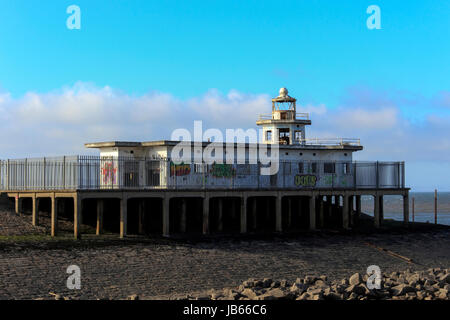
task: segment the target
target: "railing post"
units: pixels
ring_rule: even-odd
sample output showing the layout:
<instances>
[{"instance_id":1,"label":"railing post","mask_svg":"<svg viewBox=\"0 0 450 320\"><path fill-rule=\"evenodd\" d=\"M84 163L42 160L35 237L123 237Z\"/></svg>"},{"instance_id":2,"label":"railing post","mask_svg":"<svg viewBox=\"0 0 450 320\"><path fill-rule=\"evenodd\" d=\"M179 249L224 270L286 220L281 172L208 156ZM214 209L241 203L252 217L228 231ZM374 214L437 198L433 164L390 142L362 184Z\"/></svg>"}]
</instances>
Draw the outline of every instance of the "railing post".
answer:
<instances>
[{"instance_id":1,"label":"railing post","mask_svg":"<svg viewBox=\"0 0 450 320\"><path fill-rule=\"evenodd\" d=\"M376 189L379 189L379 163L377 160L376 165Z\"/></svg>"},{"instance_id":2,"label":"railing post","mask_svg":"<svg viewBox=\"0 0 450 320\"><path fill-rule=\"evenodd\" d=\"M10 182L9 184L10 168L10 161L8 158L7 162L6 173L6 190L9 190Z\"/></svg>"},{"instance_id":3,"label":"railing post","mask_svg":"<svg viewBox=\"0 0 450 320\"><path fill-rule=\"evenodd\" d=\"M62 168L63 174L63 190L67 189L66 188L66 156L63 156L63 170Z\"/></svg>"},{"instance_id":4,"label":"railing post","mask_svg":"<svg viewBox=\"0 0 450 320\"><path fill-rule=\"evenodd\" d=\"M46 188L46 178L45 180L46 176L46 159L44 156L43 161L43 190L47 189Z\"/></svg>"},{"instance_id":5,"label":"railing post","mask_svg":"<svg viewBox=\"0 0 450 320\"><path fill-rule=\"evenodd\" d=\"M405 162L402 162L402 188L405 188Z\"/></svg>"},{"instance_id":6,"label":"railing post","mask_svg":"<svg viewBox=\"0 0 450 320\"><path fill-rule=\"evenodd\" d=\"M356 168L357 164L356 161L352 163L353 167L353 175L354 185L354 189L357 189L357 183L356 172L357 172Z\"/></svg>"}]
</instances>

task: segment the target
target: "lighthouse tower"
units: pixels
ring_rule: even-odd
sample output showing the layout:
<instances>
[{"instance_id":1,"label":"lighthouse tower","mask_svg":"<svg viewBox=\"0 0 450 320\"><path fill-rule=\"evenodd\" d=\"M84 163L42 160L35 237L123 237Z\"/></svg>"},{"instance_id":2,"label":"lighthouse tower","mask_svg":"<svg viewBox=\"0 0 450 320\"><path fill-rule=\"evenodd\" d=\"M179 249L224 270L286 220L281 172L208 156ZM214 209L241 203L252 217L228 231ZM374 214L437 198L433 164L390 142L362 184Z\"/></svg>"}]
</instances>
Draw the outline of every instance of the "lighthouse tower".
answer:
<instances>
[{"instance_id":1,"label":"lighthouse tower","mask_svg":"<svg viewBox=\"0 0 450 320\"><path fill-rule=\"evenodd\" d=\"M278 143L284 145L301 145L305 143L305 125L311 125L311 122L307 113L296 113L296 99L288 95L288 90L285 88L281 88L278 97L272 99L272 115L261 115L256 123L257 125L262 127L263 131L263 143L270 144Z\"/></svg>"}]
</instances>

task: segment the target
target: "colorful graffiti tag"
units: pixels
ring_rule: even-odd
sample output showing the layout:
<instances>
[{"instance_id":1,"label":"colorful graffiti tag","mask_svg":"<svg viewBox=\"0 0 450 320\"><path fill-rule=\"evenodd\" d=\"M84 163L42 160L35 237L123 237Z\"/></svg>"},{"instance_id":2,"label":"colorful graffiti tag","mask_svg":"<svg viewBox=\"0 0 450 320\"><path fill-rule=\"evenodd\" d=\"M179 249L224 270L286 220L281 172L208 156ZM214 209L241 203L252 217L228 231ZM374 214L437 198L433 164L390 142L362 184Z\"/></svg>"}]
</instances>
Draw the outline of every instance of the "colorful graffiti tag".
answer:
<instances>
[{"instance_id":1,"label":"colorful graffiti tag","mask_svg":"<svg viewBox=\"0 0 450 320\"><path fill-rule=\"evenodd\" d=\"M172 162L170 162L170 176L182 176L189 175L191 172L191 168L190 164L186 164L182 163L177 165Z\"/></svg>"},{"instance_id":2,"label":"colorful graffiti tag","mask_svg":"<svg viewBox=\"0 0 450 320\"><path fill-rule=\"evenodd\" d=\"M101 172L103 184L116 184L116 177L117 169L112 162L107 162L105 163L104 163L102 169L101 167Z\"/></svg>"},{"instance_id":3,"label":"colorful graffiti tag","mask_svg":"<svg viewBox=\"0 0 450 320\"><path fill-rule=\"evenodd\" d=\"M315 187L317 182L317 177L314 175L296 175L294 179L294 182L296 186L307 187Z\"/></svg>"},{"instance_id":4,"label":"colorful graffiti tag","mask_svg":"<svg viewBox=\"0 0 450 320\"><path fill-rule=\"evenodd\" d=\"M217 177L230 178L235 176L236 175L236 171L231 164L213 164L210 169L210 173L213 177Z\"/></svg>"}]
</instances>

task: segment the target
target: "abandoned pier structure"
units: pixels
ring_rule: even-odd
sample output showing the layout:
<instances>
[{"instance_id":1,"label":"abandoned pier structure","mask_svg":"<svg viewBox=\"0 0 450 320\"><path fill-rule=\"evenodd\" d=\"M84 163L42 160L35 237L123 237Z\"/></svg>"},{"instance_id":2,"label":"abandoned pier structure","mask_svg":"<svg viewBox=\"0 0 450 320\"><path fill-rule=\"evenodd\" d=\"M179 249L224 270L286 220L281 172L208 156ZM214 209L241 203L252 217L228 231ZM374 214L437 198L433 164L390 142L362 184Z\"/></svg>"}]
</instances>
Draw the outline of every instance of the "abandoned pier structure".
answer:
<instances>
[{"instance_id":1,"label":"abandoned pier structure","mask_svg":"<svg viewBox=\"0 0 450 320\"><path fill-rule=\"evenodd\" d=\"M100 156L68 156L64 157L4 160L0 160L0 191L15 199L16 214L31 212L32 224L39 225L39 211L51 212L51 233L54 237L58 232L58 217L64 216L73 221L75 238L80 237L82 224L94 226L98 235L105 231L119 233L121 238L131 234L159 234L164 235L201 233L205 234L261 232L283 232L329 228L350 228L357 224L361 211L361 196L372 196L374 200L374 223L378 228L383 222L383 197L389 195L401 195L404 201L404 223L409 222L409 189L405 187L405 162L363 162L353 161L352 153L363 149L358 139L306 139L305 128L312 123L308 114L296 113L296 99L289 96L286 89L282 88L278 97L272 99L272 115L260 117L256 124L263 128L262 143L184 142L193 156L182 162L173 160L172 153L180 141L114 142L87 143L86 147L100 149ZM224 151L222 161L206 162L196 153L219 149ZM277 170L269 175L260 173L272 165L276 160Z\"/></svg>"}]
</instances>

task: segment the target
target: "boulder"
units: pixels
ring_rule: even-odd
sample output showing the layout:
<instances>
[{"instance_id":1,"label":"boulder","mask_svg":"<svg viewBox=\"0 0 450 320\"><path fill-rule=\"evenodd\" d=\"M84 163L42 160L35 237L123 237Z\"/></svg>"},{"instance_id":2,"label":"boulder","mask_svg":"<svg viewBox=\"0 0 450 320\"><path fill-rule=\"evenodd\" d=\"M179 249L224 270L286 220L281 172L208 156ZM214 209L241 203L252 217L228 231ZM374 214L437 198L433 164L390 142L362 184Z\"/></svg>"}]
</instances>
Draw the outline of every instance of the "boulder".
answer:
<instances>
[{"instance_id":1,"label":"boulder","mask_svg":"<svg viewBox=\"0 0 450 320\"><path fill-rule=\"evenodd\" d=\"M361 283L362 281L361 275L358 273L356 273L352 275L349 279L349 284L352 285L357 285Z\"/></svg>"},{"instance_id":2,"label":"boulder","mask_svg":"<svg viewBox=\"0 0 450 320\"><path fill-rule=\"evenodd\" d=\"M279 288L274 288L269 290L265 293L264 294L257 297L258 300L279 300L285 298L286 298L286 294Z\"/></svg>"},{"instance_id":3,"label":"boulder","mask_svg":"<svg viewBox=\"0 0 450 320\"><path fill-rule=\"evenodd\" d=\"M392 292L395 296L400 296L404 295L408 292L415 292L415 289L412 287L408 285L404 284L401 284L391 288Z\"/></svg>"},{"instance_id":4,"label":"boulder","mask_svg":"<svg viewBox=\"0 0 450 320\"><path fill-rule=\"evenodd\" d=\"M248 298L253 300L256 299L257 295L251 288L248 288L244 289L241 293L241 295L248 297Z\"/></svg>"},{"instance_id":5,"label":"boulder","mask_svg":"<svg viewBox=\"0 0 450 320\"><path fill-rule=\"evenodd\" d=\"M442 282L447 283L445 284L450 284L450 273L448 273L443 275L438 279Z\"/></svg>"}]
</instances>

